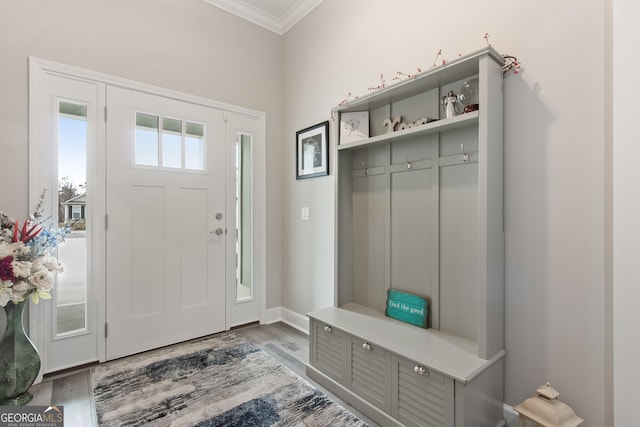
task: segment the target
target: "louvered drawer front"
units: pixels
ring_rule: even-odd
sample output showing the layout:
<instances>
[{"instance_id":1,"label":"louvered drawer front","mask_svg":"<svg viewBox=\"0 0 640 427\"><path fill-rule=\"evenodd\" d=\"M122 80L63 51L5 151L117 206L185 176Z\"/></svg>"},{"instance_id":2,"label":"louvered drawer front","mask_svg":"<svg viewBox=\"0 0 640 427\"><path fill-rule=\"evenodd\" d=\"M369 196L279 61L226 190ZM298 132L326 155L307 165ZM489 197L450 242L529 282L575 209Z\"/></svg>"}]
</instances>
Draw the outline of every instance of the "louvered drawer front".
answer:
<instances>
[{"instance_id":1,"label":"louvered drawer front","mask_svg":"<svg viewBox=\"0 0 640 427\"><path fill-rule=\"evenodd\" d=\"M395 417L408 426L422 426L447 427L453 425L453 380L431 370L405 359L398 358L397 371L397 387L396 394L397 404Z\"/></svg>"},{"instance_id":2,"label":"louvered drawer front","mask_svg":"<svg viewBox=\"0 0 640 427\"><path fill-rule=\"evenodd\" d=\"M383 410L388 412L390 405L390 392L391 357L390 353L368 342L352 337L351 342L351 390L374 405Z\"/></svg>"},{"instance_id":3,"label":"louvered drawer front","mask_svg":"<svg viewBox=\"0 0 640 427\"><path fill-rule=\"evenodd\" d=\"M329 325L319 322L315 322L316 350L316 368L340 383L345 383L346 353L346 337L343 332Z\"/></svg>"}]
</instances>

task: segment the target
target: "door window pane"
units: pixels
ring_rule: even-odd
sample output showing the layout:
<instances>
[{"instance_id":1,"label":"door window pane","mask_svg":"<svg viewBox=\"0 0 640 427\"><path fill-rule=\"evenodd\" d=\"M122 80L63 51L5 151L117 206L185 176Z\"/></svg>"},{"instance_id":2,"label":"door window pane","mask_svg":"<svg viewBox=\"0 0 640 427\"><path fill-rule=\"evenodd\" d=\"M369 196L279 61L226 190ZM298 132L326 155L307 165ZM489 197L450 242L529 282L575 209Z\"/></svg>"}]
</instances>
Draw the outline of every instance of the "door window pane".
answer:
<instances>
[{"instance_id":1,"label":"door window pane","mask_svg":"<svg viewBox=\"0 0 640 427\"><path fill-rule=\"evenodd\" d=\"M254 290L251 272L252 260L251 256L252 240L251 222L252 210L252 170L251 166L252 152L252 135L239 133L237 137L236 150L236 258L237 262L236 281L236 301L253 300Z\"/></svg>"},{"instance_id":2,"label":"door window pane","mask_svg":"<svg viewBox=\"0 0 640 427\"><path fill-rule=\"evenodd\" d=\"M193 170L204 170L204 160L205 156L204 151L205 146L204 133L204 125L200 124L192 123L187 122L186 127L185 154L185 168Z\"/></svg>"},{"instance_id":3,"label":"door window pane","mask_svg":"<svg viewBox=\"0 0 640 427\"><path fill-rule=\"evenodd\" d=\"M158 166L158 142L159 136L158 127L159 117L141 113L136 113L135 148L135 164L149 166Z\"/></svg>"},{"instance_id":4,"label":"door window pane","mask_svg":"<svg viewBox=\"0 0 640 427\"><path fill-rule=\"evenodd\" d=\"M205 168L205 125L186 121L179 119L158 116L137 112L136 117L135 148L134 164L144 166L203 171ZM158 128L161 122L161 130Z\"/></svg>"},{"instance_id":5,"label":"door window pane","mask_svg":"<svg viewBox=\"0 0 640 427\"><path fill-rule=\"evenodd\" d=\"M162 133L162 167L181 168L182 166L182 121L168 118L163 118Z\"/></svg>"},{"instance_id":6,"label":"door window pane","mask_svg":"<svg viewBox=\"0 0 640 427\"><path fill-rule=\"evenodd\" d=\"M57 276L56 285L54 289L56 305L56 335L67 335L85 331L87 327L87 280L86 257L87 251L86 220L85 216L87 196L86 190L87 142L87 106L68 102L59 102L58 121L58 217L59 227L70 226L71 232L58 249L58 259L64 266L64 273Z\"/></svg>"}]
</instances>

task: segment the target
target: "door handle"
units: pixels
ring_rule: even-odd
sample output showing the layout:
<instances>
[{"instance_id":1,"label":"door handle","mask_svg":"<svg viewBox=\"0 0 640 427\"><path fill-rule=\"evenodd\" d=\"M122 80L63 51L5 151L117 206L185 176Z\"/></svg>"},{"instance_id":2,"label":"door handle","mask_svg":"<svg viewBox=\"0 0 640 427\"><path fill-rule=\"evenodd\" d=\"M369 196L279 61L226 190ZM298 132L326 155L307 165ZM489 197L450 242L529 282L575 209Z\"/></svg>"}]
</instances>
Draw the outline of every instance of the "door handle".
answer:
<instances>
[{"instance_id":1,"label":"door handle","mask_svg":"<svg viewBox=\"0 0 640 427\"><path fill-rule=\"evenodd\" d=\"M215 230L210 232L210 234L214 234L214 233L219 236L223 234L224 232L222 228L218 228Z\"/></svg>"}]
</instances>

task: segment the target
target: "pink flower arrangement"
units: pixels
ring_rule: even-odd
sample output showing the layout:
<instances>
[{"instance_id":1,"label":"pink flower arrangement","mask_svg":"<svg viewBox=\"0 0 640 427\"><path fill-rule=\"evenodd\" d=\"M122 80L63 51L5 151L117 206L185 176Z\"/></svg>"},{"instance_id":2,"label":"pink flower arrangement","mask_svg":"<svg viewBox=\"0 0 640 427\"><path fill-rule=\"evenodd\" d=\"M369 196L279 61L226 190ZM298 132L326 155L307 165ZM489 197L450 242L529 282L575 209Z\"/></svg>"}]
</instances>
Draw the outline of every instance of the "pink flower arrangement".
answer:
<instances>
[{"instance_id":1,"label":"pink flower arrangement","mask_svg":"<svg viewBox=\"0 0 640 427\"><path fill-rule=\"evenodd\" d=\"M52 254L68 233L68 229L53 229L44 227L39 221L42 215L42 208L45 194L44 190L33 215L20 226L19 221L0 211L0 306L4 306L10 302L17 303L30 297L35 304L41 299L51 299L50 293L55 283L55 275L63 270L62 266Z\"/></svg>"}]
</instances>

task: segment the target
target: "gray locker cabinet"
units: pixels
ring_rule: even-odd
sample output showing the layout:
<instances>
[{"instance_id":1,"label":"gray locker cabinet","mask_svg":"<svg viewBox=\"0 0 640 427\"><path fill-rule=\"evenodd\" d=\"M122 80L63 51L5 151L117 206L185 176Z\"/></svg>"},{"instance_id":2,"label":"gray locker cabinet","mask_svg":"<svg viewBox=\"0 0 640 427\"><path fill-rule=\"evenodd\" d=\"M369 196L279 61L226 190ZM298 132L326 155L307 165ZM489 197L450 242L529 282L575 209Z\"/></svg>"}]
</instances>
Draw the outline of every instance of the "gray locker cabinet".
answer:
<instances>
[{"instance_id":1,"label":"gray locker cabinet","mask_svg":"<svg viewBox=\"0 0 640 427\"><path fill-rule=\"evenodd\" d=\"M381 425L465 427L494 427L503 424L504 290L503 169L503 56L489 46L358 98L332 110L332 140L335 180L335 297L333 306L307 314L310 318L310 361L307 367L308 375ZM389 288L420 295L429 299L426 329L385 317L386 297ZM474 78L478 83L478 110L446 118L442 112L441 98ZM369 138L340 143L341 114L364 111L369 113ZM406 124L391 130L383 123L398 117ZM424 124L423 118L438 119Z\"/></svg>"}]
</instances>

